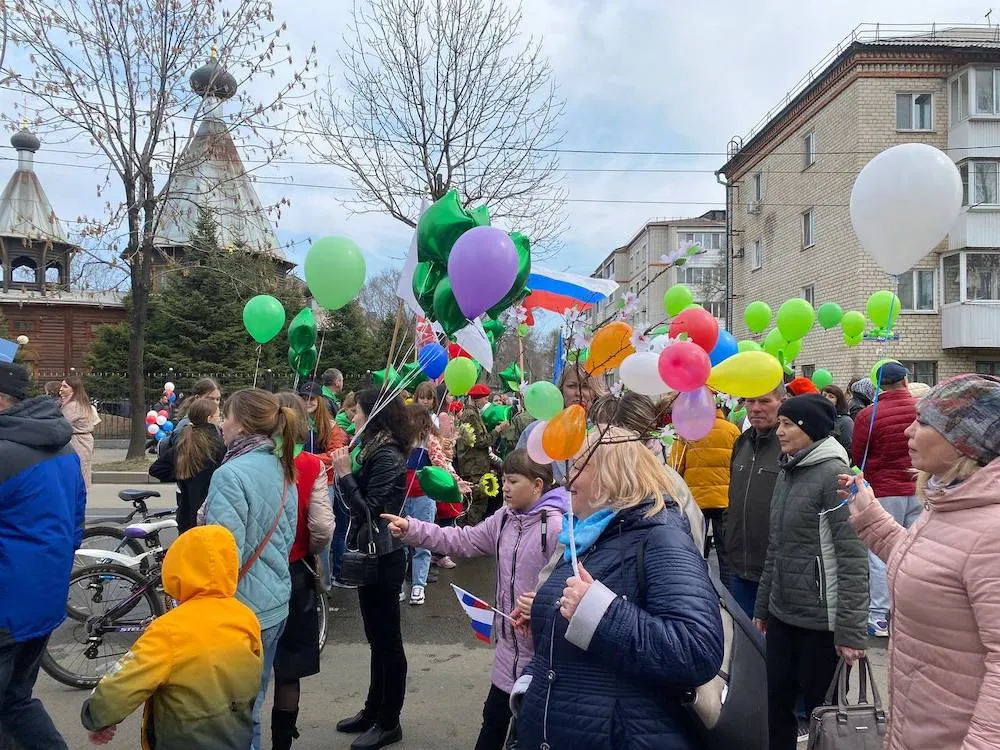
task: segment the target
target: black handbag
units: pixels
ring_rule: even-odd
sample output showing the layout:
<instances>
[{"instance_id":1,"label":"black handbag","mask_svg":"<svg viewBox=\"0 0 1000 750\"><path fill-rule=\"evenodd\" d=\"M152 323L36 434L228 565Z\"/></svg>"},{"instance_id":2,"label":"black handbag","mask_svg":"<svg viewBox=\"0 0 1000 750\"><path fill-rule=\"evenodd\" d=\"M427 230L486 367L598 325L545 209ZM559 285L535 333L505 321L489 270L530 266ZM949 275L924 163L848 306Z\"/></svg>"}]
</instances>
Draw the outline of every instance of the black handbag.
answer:
<instances>
[{"instance_id":1,"label":"black handbag","mask_svg":"<svg viewBox=\"0 0 1000 750\"><path fill-rule=\"evenodd\" d=\"M870 663L867 658L862 658L859 663L860 684L858 701L854 705L847 702L848 687L847 681L850 668L842 658L839 662L826 696L824 705L814 708L811 715L808 750L881 750L887 729L887 715L882 704ZM870 683L872 694L870 703L868 698L867 688Z\"/></svg>"},{"instance_id":2,"label":"black handbag","mask_svg":"<svg viewBox=\"0 0 1000 750\"><path fill-rule=\"evenodd\" d=\"M378 582L378 566L379 556L374 537L378 534L378 529L373 523L369 509L364 505L364 510L366 518L366 527L359 530L357 541L359 548L355 550L347 549L342 558L340 579L344 583L357 586L371 585Z\"/></svg>"}]
</instances>

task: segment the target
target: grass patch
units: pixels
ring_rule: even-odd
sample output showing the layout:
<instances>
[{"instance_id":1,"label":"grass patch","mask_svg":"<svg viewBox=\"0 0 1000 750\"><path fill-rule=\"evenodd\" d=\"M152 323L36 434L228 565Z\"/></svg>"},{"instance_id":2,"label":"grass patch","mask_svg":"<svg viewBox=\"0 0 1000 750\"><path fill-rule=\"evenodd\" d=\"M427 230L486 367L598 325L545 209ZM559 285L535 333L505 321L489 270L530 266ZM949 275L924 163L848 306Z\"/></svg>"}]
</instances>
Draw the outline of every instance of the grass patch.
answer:
<instances>
[{"instance_id":1,"label":"grass patch","mask_svg":"<svg viewBox=\"0 0 1000 750\"><path fill-rule=\"evenodd\" d=\"M151 465L153 456L149 459L143 458L111 462L96 464L93 467L93 471L119 472L137 472L146 473Z\"/></svg>"}]
</instances>

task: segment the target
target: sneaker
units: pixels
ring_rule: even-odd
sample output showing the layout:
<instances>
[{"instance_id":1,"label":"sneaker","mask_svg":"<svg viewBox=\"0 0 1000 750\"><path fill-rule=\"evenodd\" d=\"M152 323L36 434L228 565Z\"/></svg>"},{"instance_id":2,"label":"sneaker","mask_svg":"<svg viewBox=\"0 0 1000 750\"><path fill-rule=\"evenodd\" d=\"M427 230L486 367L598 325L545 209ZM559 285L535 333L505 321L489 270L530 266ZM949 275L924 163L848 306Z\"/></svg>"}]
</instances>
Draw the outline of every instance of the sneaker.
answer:
<instances>
[{"instance_id":1,"label":"sneaker","mask_svg":"<svg viewBox=\"0 0 1000 750\"><path fill-rule=\"evenodd\" d=\"M800 729L797 738L797 744L805 743L809 741L809 731Z\"/></svg>"},{"instance_id":2,"label":"sneaker","mask_svg":"<svg viewBox=\"0 0 1000 750\"><path fill-rule=\"evenodd\" d=\"M399 603L405 603L407 599L407 591L405 581L401 588L399 596Z\"/></svg>"},{"instance_id":3,"label":"sneaker","mask_svg":"<svg viewBox=\"0 0 1000 750\"><path fill-rule=\"evenodd\" d=\"M337 588L348 589L358 589L357 585L348 584L336 579L332 580L332 586Z\"/></svg>"},{"instance_id":4,"label":"sneaker","mask_svg":"<svg viewBox=\"0 0 1000 750\"><path fill-rule=\"evenodd\" d=\"M453 569L457 567L457 564L448 556L442 556L438 562L438 566L444 569Z\"/></svg>"},{"instance_id":5,"label":"sneaker","mask_svg":"<svg viewBox=\"0 0 1000 750\"><path fill-rule=\"evenodd\" d=\"M870 621L868 625L868 637L889 638L889 624L887 620L879 619L880 620Z\"/></svg>"},{"instance_id":6,"label":"sneaker","mask_svg":"<svg viewBox=\"0 0 1000 750\"><path fill-rule=\"evenodd\" d=\"M425 602L425 590L424 586L415 585L412 588L409 601L410 605L423 605Z\"/></svg>"}]
</instances>

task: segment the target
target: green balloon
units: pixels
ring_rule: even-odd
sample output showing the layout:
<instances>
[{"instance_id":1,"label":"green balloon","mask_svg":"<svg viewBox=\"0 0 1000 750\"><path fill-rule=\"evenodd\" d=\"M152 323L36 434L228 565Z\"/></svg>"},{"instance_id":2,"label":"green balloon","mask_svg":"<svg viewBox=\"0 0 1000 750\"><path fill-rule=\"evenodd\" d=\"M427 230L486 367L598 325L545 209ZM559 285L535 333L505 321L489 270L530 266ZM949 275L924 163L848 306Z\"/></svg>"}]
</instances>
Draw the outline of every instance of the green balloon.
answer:
<instances>
[{"instance_id":1,"label":"green balloon","mask_svg":"<svg viewBox=\"0 0 1000 750\"><path fill-rule=\"evenodd\" d=\"M693 294L689 287L683 284L675 284L669 288L665 294L663 303L666 314L670 317L676 316L690 305L693 301Z\"/></svg>"},{"instance_id":2,"label":"green balloon","mask_svg":"<svg viewBox=\"0 0 1000 750\"><path fill-rule=\"evenodd\" d=\"M441 198L431 204L418 220L417 229L418 261L436 263L446 267L451 249L459 237L465 232L479 225L480 215L474 216L461 205L457 191L451 189ZM488 211L485 221L488 225Z\"/></svg>"},{"instance_id":3,"label":"green balloon","mask_svg":"<svg viewBox=\"0 0 1000 750\"><path fill-rule=\"evenodd\" d=\"M833 375L828 370L820 368L814 371L811 379L816 388L820 390L828 386L833 384L834 380Z\"/></svg>"},{"instance_id":4,"label":"green balloon","mask_svg":"<svg viewBox=\"0 0 1000 750\"><path fill-rule=\"evenodd\" d=\"M303 377L309 377L314 373L318 358L318 353L315 347L298 352L289 347L288 356L288 361L293 370L299 375Z\"/></svg>"},{"instance_id":5,"label":"green balloon","mask_svg":"<svg viewBox=\"0 0 1000 750\"><path fill-rule=\"evenodd\" d=\"M482 411L482 417L486 428L491 431L497 427L501 422L509 421L510 417L511 407L495 404L491 404Z\"/></svg>"},{"instance_id":6,"label":"green balloon","mask_svg":"<svg viewBox=\"0 0 1000 750\"><path fill-rule=\"evenodd\" d=\"M863 333L854 336L848 335L845 331L844 336L844 343L848 348L852 348L858 346L862 342L863 338Z\"/></svg>"},{"instance_id":7,"label":"green balloon","mask_svg":"<svg viewBox=\"0 0 1000 750\"><path fill-rule=\"evenodd\" d=\"M417 385L428 379L419 362L409 362L399 369L397 382L394 384L396 388L403 388L407 390L411 390Z\"/></svg>"},{"instance_id":8,"label":"green balloon","mask_svg":"<svg viewBox=\"0 0 1000 750\"><path fill-rule=\"evenodd\" d=\"M465 395L475 385L478 375L476 366L471 359L464 357L458 357L450 361L446 367L444 375L445 384L451 394L455 396Z\"/></svg>"},{"instance_id":9,"label":"green balloon","mask_svg":"<svg viewBox=\"0 0 1000 750\"><path fill-rule=\"evenodd\" d=\"M516 362L513 362L506 368L496 374L507 391L512 392L517 392L523 377L523 373L520 367Z\"/></svg>"},{"instance_id":10,"label":"green balloon","mask_svg":"<svg viewBox=\"0 0 1000 750\"><path fill-rule=\"evenodd\" d=\"M802 339L791 342L787 342L783 350L784 363L792 363L799 355L801 351Z\"/></svg>"},{"instance_id":11,"label":"green balloon","mask_svg":"<svg viewBox=\"0 0 1000 750\"><path fill-rule=\"evenodd\" d=\"M565 407L563 394L555 384L545 381L539 381L528 385L524 392L524 405L529 414L538 420L550 420L560 413Z\"/></svg>"},{"instance_id":12,"label":"green balloon","mask_svg":"<svg viewBox=\"0 0 1000 750\"><path fill-rule=\"evenodd\" d=\"M900 313L901 301L894 293L888 290L883 290L874 292L868 299L866 308L869 318L876 327L883 329L887 332L891 331Z\"/></svg>"},{"instance_id":13,"label":"green balloon","mask_svg":"<svg viewBox=\"0 0 1000 750\"><path fill-rule=\"evenodd\" d=\"M517 326L516 332L518 336L522 338L528 335L529 327L526 323L522 323Z\"/></svg>"},{"instance_id":14,"label":"green balloon","mask_svg":"<svg viewBox=\"0 0 1000 750\"><path fill-rule=\"evenodd\" d=\"M424 262L415 266L412 282L412 290L422 310L433 319L434 313L434 295L438 284L447 272L436 264Z\"/></svg>"},{"instance_id":15,"label":"green balloon","mask_svg":"<svg viewBox=\"0 0 1000 750\"><path fill-rule=\"evenodd\" d=\"M477 226L489 226L491 221L490 213L488 208L486 205L482 205L470 210L469 213L476 225Z\"/></svg>"},{"instance_id":16,"label":"green balloon","mask_svg":"<svg viewBox=\"0 0 1000 750\"><path fill-rule=\"evenodd\" d=\"M305 278L311 295L323 308L335 310L345 306L355 298L365 284L366 264L360 248L350 239L343 237L325 237L313 243L306 256L304 267Z\"/></svg>"},{"instance_id":17,"label":"green balloon","mask_svg":"<svg viewBox=\"0 0 1000 750\"><path fill-rule=\"evenodd\" d=\"M303 352L315 346L317 337L317 329L316 322L311 309L307 307L302 309L293 319L288 328L288 338L291 349L297 352Z\"/></svg>"},{"instance_id":18,"label":"green balloon","mask_svg":"<svg viewBox=\"0 0 1000 750\"><path fill-rule=\"evenodd\" d=\"M246 330L257 343L265 344L279 334L285 323L285 311L279 300L270 295L257 295L249 300L245 305L243 311L243 320Z\"/></svg>"},{"instance_id":19,"label":"green balloon","mask_svg":"<svg viewBox=\"0 0 1000 750\"><path fill-rule=\"evenodd\" d=\"M417 479L423 494L436 502L451 503L462 503L462 497L455 480L451 473L444 468L436 466L427 466L416 472Z\"/></svg>"},{"instance_id":20,"label":"green balloon","mask_svg":"<svg viewBox=\"0 0 1000 750\"><path fill-rule=\"evenodd\" d=\"M502 312L519 302L526 286L531 270L530 240L524 235L514 231L509 235L514 244L518 258L518 269L516 277L510 291L495 305L487 311L488 316L495 318Z\"/></svg>"},{"instance_id":21,"label":"green balloon","mask_svg":"<svg viewBox=\"0 0 1000 750\"><path fill-rule=\"evenodd\" d=\"M772 316L771 308L767 304L762 301L754 301L747 306L744 311L744 320L749 330L753 333L758 334L762 333L770 324Z\"/></svg>"},{"instance_id":22,"label":"green balloon","mask_svg":"<svg viewBox=\"0 0 1000 750\"><path fill-rule=\"evenodd\" d=\"M817 317L821 327L825 330L831 329L839 324L843 316L843 311L840 305L836 303L828 302L820 306L818 310Z\"/></svg>"},{"instance_id":23,"label":"green balloon","mask_svg":"<svg viewBox=\"0 0 1000 750\"><path fill-rule=\"evenodd\" d=\"M786 365L794 360L800 352L801 348L801 339L794 342L787 342L776 327L769 332L764 341L763 347L764 351L768 353L784 365Z\"/></svg>"},{"instance_id":24,"label":"green balloon","mask_svg":"<svg viewBox=\"0 0 1000 750\"><path fill-rule=\"evenodd\" d=\"M390 385L398 381L398 372L390 365L388 368L381 370L371 372L372 386L378 388L382 388L388 382Z\"/></svg>"},{"instance_id":25,"label":"green balloon","mask_svg":"<svg viewBox=\"0 0 1000 750\"><path fill-rule=\"evenodd\" d=\"M466 326L468 322L466 317L459 307L453 293L450 280L446 277L439 281L434 294L434 317L448 335L452 335Z\"/></svg>"},{"instance_id":26,"label":"green balloon","mask_svg":"<svg viewBox=\"0 0 1000 750\"><path fill-rule=\"evenodd\" d=\"M506 331L506 326L501 321L493 319L488 319L482 323L485 333L493 335L495 339L500 339Z\"/></svg>"},{"instance_id":27,"label":"green balloon","mask_svg":"<svg viewBox=\"0 0 1000 750\"><path fill-rule=\"evenodd\" d=\"M857 338L863 336L866 325L864 315L857 311L849 311L843 315L840 324L842 330L846 338Z\"/></svg>"},{"instance_id":28,"label":"green balloon","mask_svg":"<svg viewBox=\"0 0 1000 750\"><path fill-rule=\"evenodd\" d=\"M793 298L784 302L779 309L777 316L777 328L786 341L792 342L800 340L806 336L813 326L816 314L811 304L803 298Z\"/></svg>"},{"instance_id":29,"label":"green balloon","mask_svg":"<svg viewBox=\"0 0 1000 750\"><path fill-rule=\"evenodd\" d=\"M738 342L738 352L762 351L761 345L754 341L750 340L745 340Z\"/></svg>"},{"instance_id":30,"label":"green balloon","mask_svg":"<svg viewBox=\"0 0 1000 750\"><path fill-rule=\"evenodd\" d=\"M739 408L731 412L729 416L729 420L736 425L741 426L747 417L747 412L746 408Z\"/></svg>"}]
</instances>

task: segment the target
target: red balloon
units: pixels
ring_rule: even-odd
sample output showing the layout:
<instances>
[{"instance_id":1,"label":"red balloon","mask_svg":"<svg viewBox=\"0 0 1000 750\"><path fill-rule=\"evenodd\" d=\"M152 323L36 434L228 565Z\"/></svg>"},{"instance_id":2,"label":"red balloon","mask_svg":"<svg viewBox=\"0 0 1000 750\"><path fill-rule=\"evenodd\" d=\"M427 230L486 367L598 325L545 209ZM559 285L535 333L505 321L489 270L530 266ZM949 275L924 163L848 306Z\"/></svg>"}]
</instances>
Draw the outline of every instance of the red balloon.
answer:
<instances>
[{"instance_id":1,"label":"red balloon","mask_svg":"<svg viewBox=\"0 0 1000 750\"><path fill-rule=\"evenodd\" d=\"M147 415L146 418L146 423L148 424L152 424L156 422L156 416Z\"/></svg>"},{"instance_id":2,"label":"red balloon","mask_svg":"<svg viewBox=\"0 0 1000 750\"><path fill-rule=\"evenodd\" d=\"M658 369L661 377L670 388L676 391L684 392L693 391L705 385L711 373L711 364L708 354L698 345L690 341L676 341L664 349L659 356Z\"/></svg>"},{"instance_id":3,"label":"red balloon","mask_svg":"<svg viewBox=\"0 0 1000 750\"><path fill-rule=\"evenodd\" d=\"M683 311L672 320L669 330L669 336L677 339L681 333L687 334L689 340L696 344L708 354L713 350L717 342L719 334L718 322L712 314L703 308L693 307Z\"/></svg>"},{"instance_id":4,"label":"red balloon","mask_svg":"<svg viewBox=\"0 0 1000 750\"><path fill-rule=\"evenodd\" d=\"M169 412L166 410L161 410L158 412L158 416L170 417L169 416Z\"/></svg>"}]
</instances>

